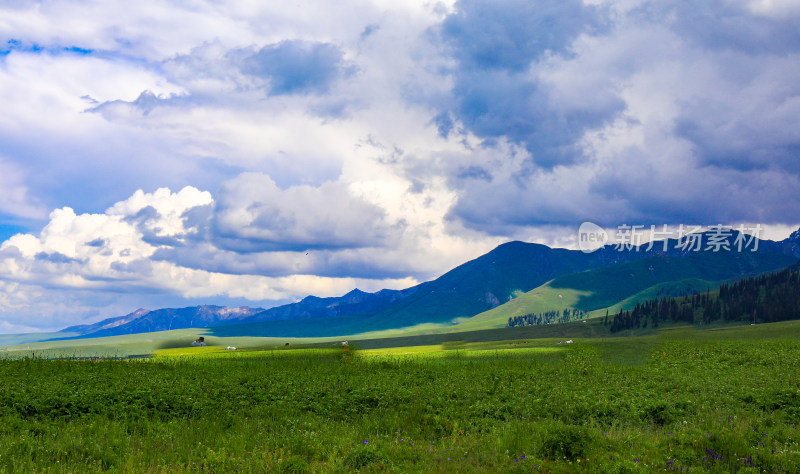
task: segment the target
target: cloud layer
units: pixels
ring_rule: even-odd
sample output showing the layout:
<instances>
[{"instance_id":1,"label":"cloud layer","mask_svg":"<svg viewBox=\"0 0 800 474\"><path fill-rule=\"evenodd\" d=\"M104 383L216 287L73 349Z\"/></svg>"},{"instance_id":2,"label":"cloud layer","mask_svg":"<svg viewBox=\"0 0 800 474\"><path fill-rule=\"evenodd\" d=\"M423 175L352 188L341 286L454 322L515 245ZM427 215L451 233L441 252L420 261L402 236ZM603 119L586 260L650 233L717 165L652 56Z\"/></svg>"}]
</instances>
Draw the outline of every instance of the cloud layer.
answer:
<instances>
[{"instance_id":1,"label":"cloud layer","mask_svg":"<svg viewBox=\"0 0 800 474\"><path fill-rule=\"evenodd\" d=\"M132 311L137 306L223 301L271 304L310 294L337 294L353 288L401 287L436 275L511 238L567 245L581 221L590 220L602 225L757 222L788 230L799 224L800 140L800 9L791 1L729 0L655 2L646 0L393 2L356 0L314 6L242 1L174 4L145 0L136 4L108 1L87 9L75 1L0 6L0 105L0 228L33 230L6 240L0 248L0 331L50 327Z\"/></svg>"}]
</instances>

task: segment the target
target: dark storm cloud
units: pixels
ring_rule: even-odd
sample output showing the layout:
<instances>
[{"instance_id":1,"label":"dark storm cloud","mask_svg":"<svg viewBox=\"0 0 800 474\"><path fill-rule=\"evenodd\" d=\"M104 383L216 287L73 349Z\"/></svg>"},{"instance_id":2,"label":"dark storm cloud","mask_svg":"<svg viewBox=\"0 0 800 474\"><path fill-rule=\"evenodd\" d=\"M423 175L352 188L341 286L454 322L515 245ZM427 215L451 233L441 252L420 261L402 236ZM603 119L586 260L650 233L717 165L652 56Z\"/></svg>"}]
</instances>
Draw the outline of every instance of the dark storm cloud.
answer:
<instances>
[{"instance_id":1,"label":"dark storm cloud","mask_svg":"<svg viewBox=\"0 0 800 474\"><path fill-rule=\"evenodd\" d=\"M454 87L451 108L439 115L436 123L442 136L447 137L453 127L448 122L450 112L478 136L491 140L504 137L527 148L536 163L545 168L580 160L580 154L573 144L587 128L600 125L611 118L622 109L622 101L612 101L600 109L566 107L551 100L549 87L537 78L538 63L554 56L570 56L570 45L578 35L603 30L602 19L595 8L578 1L554 1L536 2L514 1L490 2L478 0L468 0L457 3L455 12L443 22L440 33L457 65L453 71Z\"/></svg>"},{"instance_id":2,"label":"dark storm cloud","mask_svg":"<svg viewBox=\"0 0 800 474\"><path fill-rule=\"evenodd\" d=\"M443 23L440 33L454 62L451 104L439 111L432 123L445 138L461 125L485 142L461 162L448 158L441 163L459 197L447 217L471 228L495 235L507 235L520 228L553 225L575 225L585 219L615 224L636 220L649 223L678 222L716 223L760 220L765 223L790 223L800 221L800 203L791 189L800 183L800 85L800 16L769 11L758 13L744 5L727 2L646 2L630 11L619 5L593 7L577 2L529 3L458 1L455 12ZM521 158L503 142L523 148L530 156Z\"/></svg>"}]
</instances>

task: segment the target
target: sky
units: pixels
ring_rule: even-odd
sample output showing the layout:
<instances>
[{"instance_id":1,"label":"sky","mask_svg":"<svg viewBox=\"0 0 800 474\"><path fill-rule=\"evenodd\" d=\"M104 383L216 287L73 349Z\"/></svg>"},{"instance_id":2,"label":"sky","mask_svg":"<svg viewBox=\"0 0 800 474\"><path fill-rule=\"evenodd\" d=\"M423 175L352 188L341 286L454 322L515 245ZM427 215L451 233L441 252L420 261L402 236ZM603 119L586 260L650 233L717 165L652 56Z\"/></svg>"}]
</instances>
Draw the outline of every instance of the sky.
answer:
<instances>
[{"instance_id":1,"label":"sky","mask_svg":"<svg viewBox=\"0 0 800 474\"><path fill-rule=\"evenodd\" d=\"M403 288L428 280L511 239L574 248L578 226L587 220L601 226L760 223L771 238L783 239L800 226L800 8L798 0L603 0L313 1L299 2L237 1L39 2L3 0L0 9L0 333L43 331L130 313L136 309L205 304L271 306L311 295L336 296L354 289Z\"/></svg>"}]
</instances>

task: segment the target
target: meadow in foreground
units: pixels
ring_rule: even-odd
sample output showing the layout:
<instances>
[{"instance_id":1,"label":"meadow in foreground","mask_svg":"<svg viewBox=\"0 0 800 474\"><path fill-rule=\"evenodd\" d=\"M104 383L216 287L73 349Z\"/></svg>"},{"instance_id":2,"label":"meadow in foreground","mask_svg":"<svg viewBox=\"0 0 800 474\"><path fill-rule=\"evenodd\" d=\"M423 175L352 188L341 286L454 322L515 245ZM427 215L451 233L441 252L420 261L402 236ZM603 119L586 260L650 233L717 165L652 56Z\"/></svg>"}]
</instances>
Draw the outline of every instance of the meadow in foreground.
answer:
<instances>
[{"instance_id":1,"label":"meadow in foreground","mask_svg":"<svg viewBox=\"0 0 800 474\"><path fill-rule=\"evenodd\" d=\"M193 471L375 472L572 471L632 472L637 471L800 472L800 344L794 324L721 331L665 331L655 336L577 340L573 345L557 344L557 340L449 346L420 350L357 351L337 348L260 351L229 353L197 351L182 357L174 351L146 360L102 361L39 360L0 360L0 470L6 472L143 471L160 472Z\"/></svg>"}]
</instances>

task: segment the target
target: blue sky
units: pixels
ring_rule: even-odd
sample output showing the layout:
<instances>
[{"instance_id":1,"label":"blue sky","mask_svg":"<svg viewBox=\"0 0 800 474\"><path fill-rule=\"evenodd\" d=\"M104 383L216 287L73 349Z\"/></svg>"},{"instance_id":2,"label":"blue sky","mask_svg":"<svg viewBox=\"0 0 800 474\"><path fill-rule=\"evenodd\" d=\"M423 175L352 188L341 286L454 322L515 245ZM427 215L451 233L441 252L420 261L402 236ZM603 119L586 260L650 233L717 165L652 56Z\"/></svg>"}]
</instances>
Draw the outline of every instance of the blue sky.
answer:
<instances>
[{"instance_id":1,"label":"blue sky","mask_svg":"<svg viewBox=\"0 0 800 474\"><path fill-rule=\"evenodd\" d=\"M352 289L401 288L429 279L512 238L571 247L580 222L591 221L610 228L623 224L763 224L773 238L783 238L800 225L800 81L800 4L792 0L620 1L589 0L396 2L356 0L293 5L282 2L143 2L105 2L88 7L78 2L14 2L0 6L0 257L0 332L53 329L146 308L207 303L267 306L304 297L342 294Z\"/></svg>"}]
</instances>

